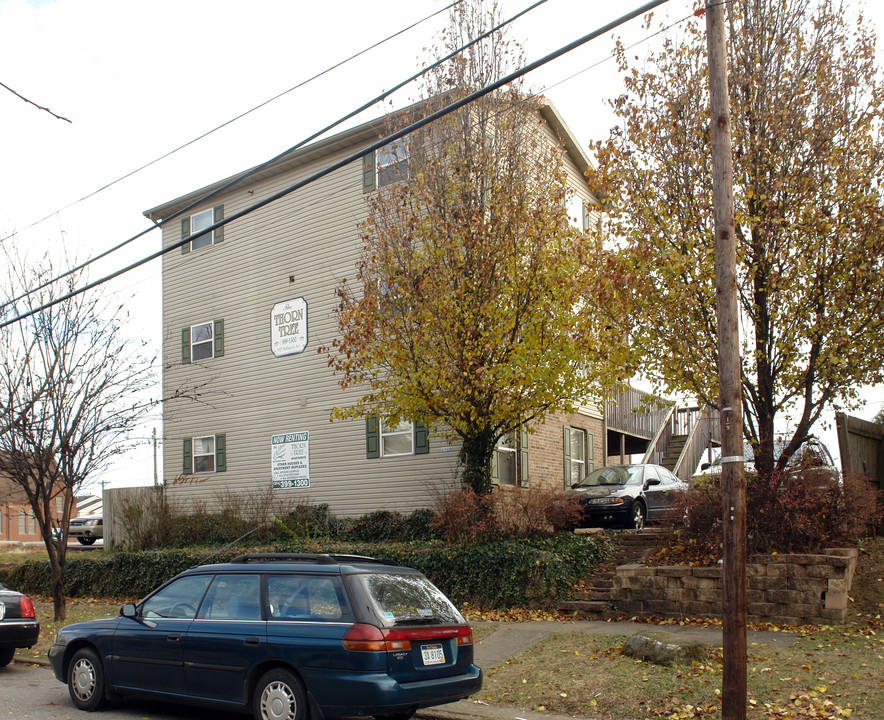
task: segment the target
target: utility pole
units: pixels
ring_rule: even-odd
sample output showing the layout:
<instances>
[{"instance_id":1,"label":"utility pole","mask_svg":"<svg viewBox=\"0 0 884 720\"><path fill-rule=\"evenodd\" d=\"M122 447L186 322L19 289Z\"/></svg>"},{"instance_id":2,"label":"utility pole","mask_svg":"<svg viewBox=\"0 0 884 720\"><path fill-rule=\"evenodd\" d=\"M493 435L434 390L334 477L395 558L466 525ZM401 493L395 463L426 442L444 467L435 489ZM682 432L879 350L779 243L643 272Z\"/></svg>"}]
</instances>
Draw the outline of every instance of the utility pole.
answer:
<instances>
[{"instance_id":1,"label":"utility pole","mask_svg":"<svg viewBox=\"0 0 884 720\"><path fill-rule=\"evenodd\" d=\"M721 409L723 525L723 584L722 588L723 640L722 720L745 720L747 709L746 665L747 661L746 631L747 611L746 586L746 486L743 462L743 436L740 373L738 296L736 286L736 252L733 195L733 170L727 76L727 56L725 44L724 5L720 0L706 0L707 45L708 51L714 216L719 388Z\"/></svg>"}]
</instances>

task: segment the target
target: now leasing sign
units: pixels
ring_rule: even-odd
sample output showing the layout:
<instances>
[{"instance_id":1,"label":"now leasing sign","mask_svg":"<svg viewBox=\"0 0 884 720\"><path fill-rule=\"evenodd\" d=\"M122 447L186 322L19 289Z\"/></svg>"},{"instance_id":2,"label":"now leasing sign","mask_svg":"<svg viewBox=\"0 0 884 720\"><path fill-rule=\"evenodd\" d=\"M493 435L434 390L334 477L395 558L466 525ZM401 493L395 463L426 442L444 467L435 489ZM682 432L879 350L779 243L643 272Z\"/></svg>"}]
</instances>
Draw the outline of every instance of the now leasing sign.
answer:
<instances>
[{"instance_id":1,"label":"now leasing sign","mask_svg":"<svg viewBox=\"0 0 884 720\"><path fill-rule=\"evenodd\" d=\"M274 305L271 311L271 342L273 354L278 357L300 353L305 350L308 340L307 315L307 304L303 297L299 297Z\"/></svg>"},{"instance_id":2,"label":"now leasing sign","mask_svg":"<svg viewBox=\"0 0 884 720\"><path fill-rule=\"evenodd\" d=\"M309 475L309 432L303 432L273 435L271 439L271 463L272 483L273 489L298 488L306 488L310 486Z\"/></svg>"}]
</instances>

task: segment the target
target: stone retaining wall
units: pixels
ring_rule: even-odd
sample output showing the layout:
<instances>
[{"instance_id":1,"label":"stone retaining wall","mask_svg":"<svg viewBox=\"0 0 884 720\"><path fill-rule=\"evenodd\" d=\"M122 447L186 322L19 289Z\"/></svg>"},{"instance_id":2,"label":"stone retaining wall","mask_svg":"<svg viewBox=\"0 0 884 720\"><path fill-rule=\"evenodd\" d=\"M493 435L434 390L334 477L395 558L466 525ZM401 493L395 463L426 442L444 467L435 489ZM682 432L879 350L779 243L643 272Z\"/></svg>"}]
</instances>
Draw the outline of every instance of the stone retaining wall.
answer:
<instances>
[{"instance_id":1,"label":"stone retaining wall","mask_svg":"<svg viewBox=\"0 0 884 720\"><path fill-rule=\"evenodd\" d=\"M807 624L828 624L845 622L849 593L859 551L852 549L826 549L823 554L777 555L753 556L747 566L747 586L748 614L750 622L771 622L796 625ZM612 598L617 610L632 615L654 615L668 617L721 618L721 566L705 567L669 566L653 567L631 564L618 567L615 574Z\"/></svg>"}]
</instances>

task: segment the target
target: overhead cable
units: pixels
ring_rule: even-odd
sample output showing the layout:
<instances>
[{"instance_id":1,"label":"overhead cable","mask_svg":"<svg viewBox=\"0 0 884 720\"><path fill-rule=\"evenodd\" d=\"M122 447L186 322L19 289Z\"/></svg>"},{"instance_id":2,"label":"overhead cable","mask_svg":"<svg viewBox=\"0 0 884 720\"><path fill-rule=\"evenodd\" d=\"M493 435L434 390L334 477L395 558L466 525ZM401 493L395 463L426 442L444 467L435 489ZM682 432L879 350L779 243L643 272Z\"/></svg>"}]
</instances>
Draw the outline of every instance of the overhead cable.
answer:
<instances>
[{"instance_id":1,"label":"overhead cable","mask_svg":"<svg viewBox=\"0 0 884 720\"><path fill-rule=\"evenodd\" d=\"M45 281L0 306L1 310L52 284L78 272L158 228L179 217L190 210L208 201L261 171L366 110L440 65L546 2L548 0L539 0L530 6L492 28L428 66L363 104L359 107L268 160L240 174L213 191L194 200L168 217L141 231L113 247L51 279Z\"/></svg>"},{"instance_id":2,"label":"overhead cable","mask_svg":"<svg viewBox=\"0 0 884 720\"><path fill-rule=\"evenodd\" d=\"M143 165L131 171L76 200L54 211L25 227L20 232L35 227L53 216L78 204L100 193L118 183L167 158L286 95L302 87L404 33L458 4L464 0L455 0L448 5L413 23L385 38L365 48L270 98L214 128L209 130ZM8 235L0 239L1 243L9 239L12 235Z\"/></svg>"},{"instance_id":3,"label":"overhead cable","mask_svg":"<svg viewBox=\"0 0 884 720\"><path fill-rule=\"evenodd\" d=\"M496 90L629 21L667 2L667 0L653 0L636 9L543 57L477 90L429 115L398 130L295 183L201 230L100 279L72 291L1 323L0 329L101 285L209 233L271 204L351 163L362 159L366 154L377 150L443 117Z\"/></svg>"}]
</instances>

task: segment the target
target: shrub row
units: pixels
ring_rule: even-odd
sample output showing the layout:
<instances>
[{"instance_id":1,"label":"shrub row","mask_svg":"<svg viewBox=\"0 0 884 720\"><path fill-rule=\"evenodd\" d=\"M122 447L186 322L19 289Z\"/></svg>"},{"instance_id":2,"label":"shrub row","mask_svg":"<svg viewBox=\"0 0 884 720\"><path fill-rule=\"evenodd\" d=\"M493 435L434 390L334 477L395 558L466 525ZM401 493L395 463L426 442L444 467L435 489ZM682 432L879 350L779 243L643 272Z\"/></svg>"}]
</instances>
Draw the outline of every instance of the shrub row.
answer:
<instances>
[{"instance_id":1,"label":"shrub row","mask_svg":"<svg viewBox=\"0 0 884 720\"><path fill-rule=\"evenodd\" d=\"M455 602L489 608L540 606L568 599L575 583L601 561L605 553L604 540L568 534L544 538L507 540L487 543L444 544L438 541L403 543L342 543L331 540L303 539L263 548L249 548L249 552L326 552L368 555L386 558L422 571ZM239 552L229 549L218 552L207 549L120 552L72 558L66 563L64 589L66 596L131 598L141 597L179 572L195 565L228 560ZM31 561L8 570L6 581L21 592L49 595L49 566L47 561Z\"/></svg>"}]
</instances>

